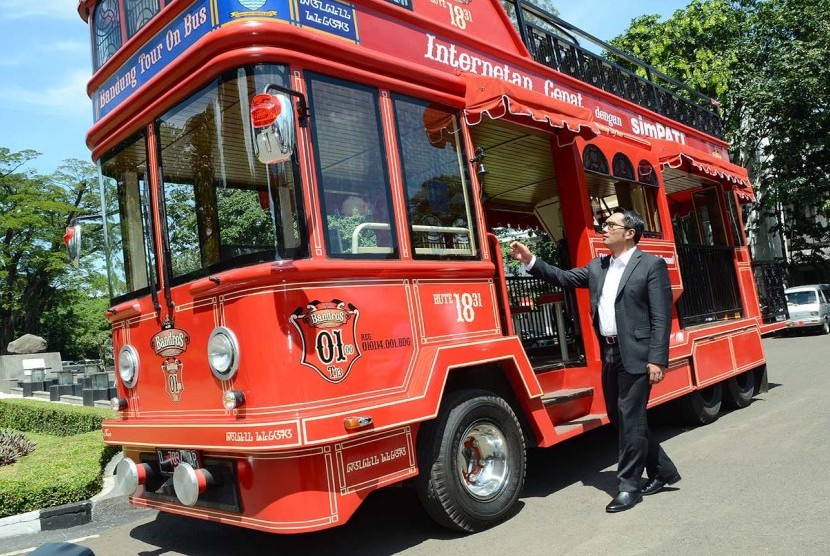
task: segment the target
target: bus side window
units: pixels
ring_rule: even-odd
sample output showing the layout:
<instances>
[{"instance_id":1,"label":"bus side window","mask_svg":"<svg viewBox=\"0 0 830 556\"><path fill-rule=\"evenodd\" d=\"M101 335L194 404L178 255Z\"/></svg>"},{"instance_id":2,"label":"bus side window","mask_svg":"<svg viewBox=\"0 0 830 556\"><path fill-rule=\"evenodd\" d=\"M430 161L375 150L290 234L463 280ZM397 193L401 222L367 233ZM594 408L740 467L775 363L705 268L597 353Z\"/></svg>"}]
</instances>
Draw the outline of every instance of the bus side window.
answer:
<instances>
[{"instance_id":1,"label":"bus side window","mask_svg":"<svg viewBox=\"0 0 830 556\"><path fill-rule=\"evenodd\" d=\"M308 77L312 130L321 203L325 222L327 251L330 257L355 258L397 258L398 252L392 215L390 190L384 144L380 124L380 116L377 90L309 72Z\"/></svg>"},{"instance_id":2,"label":"bus side window","mask_svg":"<svg viewBox=\"0 0 830 556\"><path fill-rule=\"evenodd\" d=\"M657 208L657 192L660 186L652 167L647 161L640 161L636 174L634 167L628 158L621 153L615 154L611 168L603 152L594 145L586 145L583 154L583 160L590 202L594 218L595 229L598 233L604 221L618 207L635 210L643 219L645 224L645 236L650 237L662 237L662 229Z\"/></svg>"},{"instance_id":3,"label":"bus side window","mask_svg":"<svg viewBox=\"0 0 830 556\"><path fill-rule=\"evenodd\" d=\"M409 228L415 258L472 258L478 255L469 180L465 170L460 131L455 113L451 110L411 98L393 95L396 127L400 151Z\"/></svg>"}]
</instances>

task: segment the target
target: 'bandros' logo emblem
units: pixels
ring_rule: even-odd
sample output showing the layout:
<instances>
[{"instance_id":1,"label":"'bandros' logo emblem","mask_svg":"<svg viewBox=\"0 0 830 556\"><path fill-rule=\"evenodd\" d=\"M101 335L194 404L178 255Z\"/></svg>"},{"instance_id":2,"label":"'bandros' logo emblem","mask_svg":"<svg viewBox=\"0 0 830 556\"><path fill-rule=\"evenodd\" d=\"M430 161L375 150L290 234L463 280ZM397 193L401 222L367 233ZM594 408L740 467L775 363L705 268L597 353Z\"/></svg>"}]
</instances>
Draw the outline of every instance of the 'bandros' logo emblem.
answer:
<instances>
[{"instance_id":1,"label":"'bandros' logo emblem","mask_svg":"<svg viewBox=\"0 0 830 556\"><path fill-rule=\"evenodd\" d=\"M266 2L266 0L239 0L239 3L246 8L253 11L257 10L263 6Z\"/></svg>"},{"instance_id":2,"label":"'bandros' logo emblem","mask_svg":"<svg viewBox=\"0 0 830 556\"><path fill-rule=\"evenodd\" d=\"M177 357L186 351L190 341L189 334L184 330L170 327L163 330L154 335L151 340L151 347L157 355L165 358L161 366L164 375L165 389L173 402L179 403L184 387L182 375L183 363Z\"/></svg>"},{"instance_id":3,"label":"'bandros' logo emblem","mask_svg":"<svg viewBox=\"0 0 830 556\"><path fill-rule=\"evenodd\" d=\"M312 301L304 307L298 307L289 318L290 322L299 332L303 342L303 364L316 370L322 378L333 383L339 383L345 379L354 363L361 355L356 339L359 310L353 305L336 299L329 302Z\"/></svg>"}]
</instances>

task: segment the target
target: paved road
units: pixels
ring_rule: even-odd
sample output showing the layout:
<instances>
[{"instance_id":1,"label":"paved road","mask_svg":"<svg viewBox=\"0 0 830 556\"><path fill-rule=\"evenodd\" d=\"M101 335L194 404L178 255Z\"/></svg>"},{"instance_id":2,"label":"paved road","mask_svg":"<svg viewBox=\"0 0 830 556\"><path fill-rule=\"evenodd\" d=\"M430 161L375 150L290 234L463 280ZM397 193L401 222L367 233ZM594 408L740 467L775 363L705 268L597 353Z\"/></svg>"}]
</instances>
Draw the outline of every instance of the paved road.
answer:
<instances>
[{"instance_id":1,"label":"paved road","mask_svg":"<svg viewBox=\"0 0 830 556\"><path fill-rule=\"evenodd\" d=\"M455 536L435 527L420 509L415 493L405 487L373 493L349 523L333 530L298 536L276 536L142 510L109 511L105 521L67 531L44 533L28 538L6 539L1 552L13 551L51 540L92 536L80 542L94 550L97 555L184 555L303 554L405 555L502 554L616 554L830 554L830 402L830 336L765 339L771 388L746 409L723 414L715 424L695 429L680 428L659 414L653 416L658 423L655 430L684 477L677 487L649 498L628 513L606 514L603 509L614 489L615 439L610 430L598 430L548 450L534 450L529 454L528 479L519 514L501 526L473 536Z\"/></svg>"}]
</instances>

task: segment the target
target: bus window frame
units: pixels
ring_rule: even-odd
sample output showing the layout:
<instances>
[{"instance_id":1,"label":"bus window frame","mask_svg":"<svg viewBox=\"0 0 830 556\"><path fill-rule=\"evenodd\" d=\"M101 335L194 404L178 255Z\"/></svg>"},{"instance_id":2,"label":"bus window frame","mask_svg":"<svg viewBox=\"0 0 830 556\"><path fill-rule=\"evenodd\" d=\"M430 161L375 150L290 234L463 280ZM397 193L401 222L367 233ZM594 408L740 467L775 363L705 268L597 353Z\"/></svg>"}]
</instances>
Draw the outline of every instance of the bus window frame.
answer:
<instances>
[{"instance_id":1,"label":"bus window frame","mask_svg":"<svg viewBox=\"0 0 830 556\"><path fill-rule=\"evenodd\" d=\"M130 17L135 15L136 2L129 2L124 0L122 6L122 25L123 29L122 36L128 40L140 32L140 30L156 17L160 11L165 7L165 0L140 0L138 2L155 4L156 10L146 20L141 23L131 32L130 27Z\"/></svg>"},{"instance_id":2,"label":"bus window frame","mask_svg":"<svg viewBox=\"0 0 830 556\"><path fill-rule=\"evenodd\" d=\"M121 141L98 159L97 163L105 248L105 254L107 273L107 280L111 305L117 305L129 300L151 294L153 290L153 280L150 276L151 271L155 273L155 288L157 292L160 281L160 269L157 246L154 231L157 225L157 215L152 207L152 178L146 167L143 175L144 189L142 193L140 185L138 192L140 225L144 242L144 262L147 285L129 292L114 296L113 279L113 251L111 243L106 206L105 179L115 179L104 175L103 170L105 162L116 156L128 146L143 138L144 151L147 165L149 165L149 136L143 128L141 131ZM122 212L120 202L116 208L120 227L122 220ZM117 203L118 188L115 189ZM124 271L126 275L126 260Z\"/></svg>"},{"instance_id":3,"label":"bus window frame","mask_svg":"<svg viewBox=\"0 0 830 556\"><path fill-rule=\"evenodd\" d=\"M397 234L396 217L393 201L393 184L387 156L387 140L383 128L383 117L380 101L380 93L377 88L318 72L305 71L303 76L307 91L310 121L309 131L311 138L310 149L314 163L313 184L319 199L320 219L323 226L323 236L327 258L341 260L401 260L401 239ZM357 225L352 232L353 239L359 237L359 232L366 229L375 230L389 230L392 247L363 247L364 251L357 253L335 252L332 247L332 241L328 221L329 214L326 198L326 190L322 172L320 145L317 122L321 114L315 113L314 88L314 81L331 84L371 94L376 120L377 145L384 183L385 199L388 222L363 222ZM356 191L354 197L359 195Z\"/></svg>"},{"instance_id":4,"label":"bus window frame","mask_svg":"<svg viewBox=\"0 0 830 556\"><path fill-rule=\"evenodd\" d=\"M625 179L587 169L582 169L586 175L592 175L608 181L609 186L615 190L613 194L600 197L592 195L590 182L586 183L586 190L588 194L588 202L594 222L594 232L601 233L602 222L594 211L594 200L602 200L613 196L617 203L617 207L609 207L606 203L602 210L610 212L605 217L609 216L615 208L620 207L640 212L632 206L625 206L621 204L618 188L623 187L631 188L635 186L641 188L644 194L646 203L650 210L648 214L639 214L647 226L643 233L643 237L654 239L665 239L664 226L660 214L658 197L660 189L659 185ZM657 229L647 229L651 224L656 224ZM627 195L631 196L630 189Z\"/></svg>"},{"instance_id":5,"label":"bus window frame","mask_svg":"<svg viewBox=\"0 0 830 556\"><path fill-rule=\"evenodd\" d=\"M292 261L309 258L308 212L305 207L305 202L302 169L299 158L299 122L295 117L295 146L290 161L282 164L291 164L293 183L292 192L298 213L297 230L299 237L299 247L293 247L293 256L284 257L276 247L268 251L272 257L263 257L264 251L258 251L226 259L177 275L173 273L170 234L167 223L168 212L164 171L164 161L160 128L162 118L178 108L186 104L218 83L234 74L237 80L239 70L243 70L246 79L258 77L257 68L263 66L276 66L286 68L286 80L290 82L287 64L261 62L237 66L210 76L202 85L193 89L190 94L162 113L155 117L152 124L159 170L158 199L163 241L165 273L168 283L172 286L178 286L223 271L286 260ZM266 191L278 196L277 186L267 179ZM279 239L280 228L275 226L274 238L275 244ZM263 165L266 178L271 174L270 165ZM258 91L255 87L250 96L256 95ZM195 188L195 184L171 184L175 185L191 185ZM250 148L255 148L251 141ZM215 191L217 186L213 185Z\"/></svg>"},{"instance_id":6,"label":"bus window frame","mask_svg":"<svg viewBox=\"0 0 830 556\"><path fill-rule=\"evenodd\" d=\"M125 24L122 11L123 7L120 0L109 0L114 3L117 10L116 15L113 21L116 26L116 33L118 41L113 50L104 57L101 56L99 47L104 43L97 42L97 36L99 11L104 7L104 0L101 0L95 6L90 19L90 30L93 46L93 68L96 72L108 62L125 44L126 38L124 26Z\"/></svg>"},{"instance_id":7,"label":"bus window frame","mask_svg":"<svg viewBox=\"0 0 830 556\"><path fill-rule=\"evenodd\" d=\"M404 218L412 248L412 257L416 260L453 260L474 261L481 260L482 249L478 221L478 210L475 204L475 194L465 154L466 147L462 133L462 120L457 110L408 95L393 92L390 96L394 127L404 204ZM456 129L456 133L450 133L455 145L454 153L458 164L460 184L464 199L467 224L464 232L453 231L453 227L441 226L436 227L436 233L453 233L457 235L468 234L469 249L417 247L415 232L429 233L429 226L413 223L410 214L410 200L406 178L406 151L401 139L397 101L407 102L414 105L421 105L425 108L432 106L445 111L453 116ZM444 227L445 231L437 230Z\"/></svg>"}]
</instances>

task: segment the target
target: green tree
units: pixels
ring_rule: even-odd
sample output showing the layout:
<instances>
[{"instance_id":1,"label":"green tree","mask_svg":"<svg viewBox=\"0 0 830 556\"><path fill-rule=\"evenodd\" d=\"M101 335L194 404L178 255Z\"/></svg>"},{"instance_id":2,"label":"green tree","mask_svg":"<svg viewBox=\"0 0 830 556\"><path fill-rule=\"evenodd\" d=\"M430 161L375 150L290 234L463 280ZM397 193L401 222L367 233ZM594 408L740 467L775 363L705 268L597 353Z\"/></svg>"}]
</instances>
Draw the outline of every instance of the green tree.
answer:
<instances>
[{"instance_id":1,"label":"green tree","mask_svg":"<svg viewBox=\"0 0 830 556\"><path fill-rule=\"evenodd\" d=\"M750 29L740 41L736 57L741 61L735 68L734 82L735 108L740 110L743 124L735 136L746 153L757 147L767 162L757 169L765 185L764 209L779 205L788 208L786 219L779 224L790 243L791 261L797 264L828 265L821 248L830 245L830 229L816 216L830 217L827 210L830 199L830 138L826 132L830 127L830 11L826 2L819 0L768 0L757 4L750 14Z\"/></svg>"},{"instance_id":2,"label":"green tree","mask_svg":"<svg viewBox=\"0 0 830 556\"><path fill-rule=\"evenodd\" d=\"M644 15L632 20L628 29L621 35L609 41L613 46L646 62L668 75L676 78L692 88L712 98L719 98L729 90L733 65L737 62L735 47L745 29L747 14L744 3L728 0L694 0L684 9L678 10L664 22L659 15ZM645 76L643 68L635 68L627 60L610 55L616 62Z\"/></svg>"},{"instance_id":3,"label":"green tree","mask_svg":"<svg viewBox=\"0 0 830 556\"><path fill-rule=\"evenodd\" d=\"M66 290L80 287L84 280L70 277L66 271L69 265L62 239L65 228L72 218L82 212L94 212L98 206L95 184L95 166L79 161L67 161L53 176L42 176L25 166L40 154L31 150L13 152L6 148L0 148L0 349L4 353L9 342L22 333L31 333L49 337L48 329L52 322L48 317L61 304ZM81 277L90 277L94 272L88 267ZM59 349L64 346L50 345L50 349Z\"/></svg>"},{"instance_id":4,"label":"green tree","mask_svg":"<svg viewBox=\"0 0 830 556\"><path fill-rule=\"evenodd\" d=\"M790 241L793 262L823 262L821 248L830 244L830 231L816 215L830 216L830 140L826 132L830 125L830 12L825 0L695 0L686 8L678 11L664 21L654 14L637 18L623 34L611 41L613 45L640 58L660 70L719 100L728 129L727 137L733 145L733 160L749 169L751 178L759 195L759 203L751 209L762 214L779 214L775 207L789 207L787 219L776 226Z\"/></svg>"}]
</instances>

